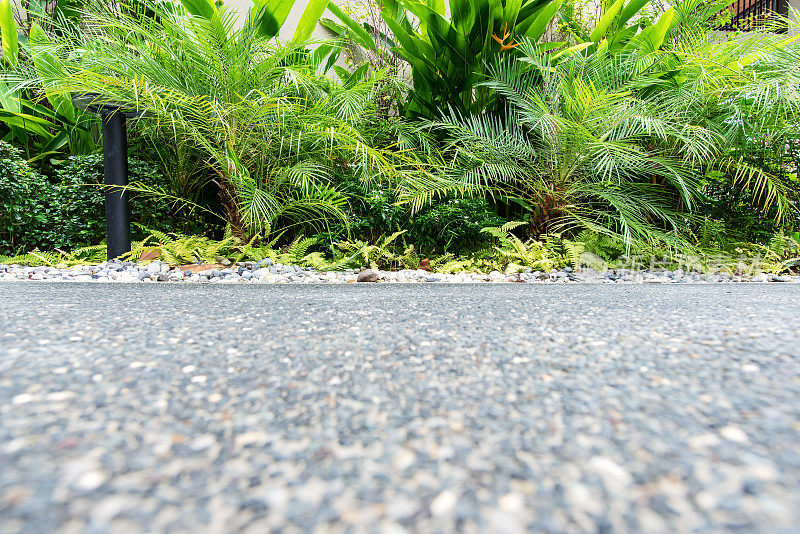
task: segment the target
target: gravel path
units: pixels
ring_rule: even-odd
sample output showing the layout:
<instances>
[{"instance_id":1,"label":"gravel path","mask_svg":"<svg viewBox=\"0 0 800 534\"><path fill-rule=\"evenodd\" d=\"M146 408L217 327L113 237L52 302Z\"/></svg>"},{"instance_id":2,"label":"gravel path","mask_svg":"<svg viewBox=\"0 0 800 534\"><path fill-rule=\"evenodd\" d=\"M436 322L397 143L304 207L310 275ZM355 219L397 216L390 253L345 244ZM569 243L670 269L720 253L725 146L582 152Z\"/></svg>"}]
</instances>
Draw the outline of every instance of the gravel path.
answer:
<instances>
[{"instance_id":1,"label":"gravel path","mask_svg":"<svg viewBox=\"0 0 800 534\"><path fill-rule=\"evenodd\" d=\"M800 288L796 285L376 285L278 286L38 284L8 282L0 285L0 532L294 532L444 532L688 532L797 532L800 528Z\"/></svg>"}]
</instances>

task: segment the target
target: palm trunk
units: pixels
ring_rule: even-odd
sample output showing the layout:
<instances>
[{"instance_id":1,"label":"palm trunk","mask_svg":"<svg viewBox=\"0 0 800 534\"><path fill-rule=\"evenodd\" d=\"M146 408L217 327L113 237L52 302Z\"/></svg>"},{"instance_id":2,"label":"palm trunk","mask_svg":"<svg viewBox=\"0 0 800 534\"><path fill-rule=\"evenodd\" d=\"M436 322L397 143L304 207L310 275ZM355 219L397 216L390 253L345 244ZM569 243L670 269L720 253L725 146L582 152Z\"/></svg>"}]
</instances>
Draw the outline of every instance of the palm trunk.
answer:
<instances>
[{"instance_id":1,"label":"palm trunk","mask_svg":"<svg viewBox=\"0 0 800 534\"><path fill-rule=\"evenodd\" d=\"M225 176L220 176L218 180L213 181L219 188L218 193L226 221L230 224L232 234L236 237L244 241L248 241L248 232L239 208L236 198L235 188Z\"/></svg>"}]
</instances>

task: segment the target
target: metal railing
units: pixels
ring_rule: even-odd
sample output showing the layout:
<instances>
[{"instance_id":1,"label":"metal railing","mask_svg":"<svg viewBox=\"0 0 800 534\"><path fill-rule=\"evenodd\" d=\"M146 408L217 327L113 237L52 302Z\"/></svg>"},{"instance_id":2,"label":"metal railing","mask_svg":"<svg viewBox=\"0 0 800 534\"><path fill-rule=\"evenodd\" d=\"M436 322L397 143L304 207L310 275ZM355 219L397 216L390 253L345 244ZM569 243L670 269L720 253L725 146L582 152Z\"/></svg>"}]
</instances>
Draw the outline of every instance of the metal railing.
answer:
<instances>
[{"instance_id":1,"label":"metal railing","mask_svg":"<svg viewBox=\"0 0 800 534\"><path fill-rule=\"evenodd\" d=\"M749 31L769 25L774 25L782 18L787 16L789 12L788 4L787 0L736 0L729 8L732 16L730 22L716 29L726 31ZM785 32L786 28L781 25L775 31Z\"/></svg>"},{"instance_id":2,"label":"metal railing","mask_svg":"<svg viewBox=\"0 0 800 534\"><path fill-rule=\"evenodd\" d=\"M788 13L788 5L787 0L738 0L729 7L732 17L730 22L716 29L726 31L748 31L763 27L767 25L773 25L777 23L781 17L786 17ZM786 27L780 27L776 30L782 32L786 31Z\"/></svg>"}]
</instances>

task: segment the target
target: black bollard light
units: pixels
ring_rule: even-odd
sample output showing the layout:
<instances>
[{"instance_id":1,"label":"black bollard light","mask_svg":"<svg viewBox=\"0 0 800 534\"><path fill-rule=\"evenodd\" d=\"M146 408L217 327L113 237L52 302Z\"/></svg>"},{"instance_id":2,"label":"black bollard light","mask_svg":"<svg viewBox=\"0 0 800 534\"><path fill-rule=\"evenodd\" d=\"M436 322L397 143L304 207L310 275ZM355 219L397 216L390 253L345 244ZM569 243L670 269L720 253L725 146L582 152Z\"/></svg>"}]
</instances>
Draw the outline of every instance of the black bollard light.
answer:
<instances>
[{"instance_id":1,"label":"black bollard light","mask_svg":"<svg viewBox=\"0 0 800 534\"><path fill-rule=\"evenodd\" d=\"M128 186L128 165L126 119L125 114L119 110L105 110L101 111L104 160L105 207L106 215L107 255L109 260L115 259L131 250L130 214Z\"/></svg>"},{"instance_id":2,"label":"black bollard light","mask_svg":"<svg viewBox=\"0 0 800 534\"><path fill-rule=\"evenodd\" d=\"M101 116L104 159L104 177L106 224L107 256L109 261L131 251L130 212L128 187L128 164L126 123L128 117L137 117L141 114L127 110L121 106L98 102L101 95L93 94L83 94L73 98L76 107Z\"/></svg>"}]
</instances>

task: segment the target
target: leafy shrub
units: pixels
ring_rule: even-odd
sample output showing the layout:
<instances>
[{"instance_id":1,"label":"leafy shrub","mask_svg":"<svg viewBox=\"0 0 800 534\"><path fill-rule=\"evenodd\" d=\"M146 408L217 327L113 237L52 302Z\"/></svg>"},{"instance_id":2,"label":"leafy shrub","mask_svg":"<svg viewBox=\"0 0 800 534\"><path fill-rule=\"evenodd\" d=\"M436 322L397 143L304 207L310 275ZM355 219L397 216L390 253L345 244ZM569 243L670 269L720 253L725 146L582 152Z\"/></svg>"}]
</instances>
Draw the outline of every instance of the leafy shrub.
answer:
<instances>
[{"instance_id":1,"label":"leafy shrub","mask_svg":"<svg viewBox=\"0 0 800 534\"><path fill-rule=\"evenodd\" d=\"M376 242L383 236L403 230L403 242L414 246L420 253L443 252L454 250L461 252L472 251L489 246L490 240L481 230L486 227L500 226L506 222L494 209L488 201L482 198L446 198L434 204L429 205L414 214L408 205L397 204L398 199L391 187L377 185L369 186L363 184L354 177L340 176L336 187L348 196L347 224L333 225L329 231L319 236L325 241L333 243L350 238L357 241Z\"/></svg>"},{"instance_id":2,"label":"leafy shrub","mask_svg":"<svg viewBox=\"0 0 800 534\"><path fill-rule=\"evenodd\" d=\"M70 250L83 245L97 245L105 238L105 220L104 193L102 189L103 171L102 156L96 155L70 157L54 166L53 179L49 179L24 161L21 150L0 141L0 253L13 253L18 250L45 249L59 249ZM169 202L160 197L132 192L131 220L156 229L171 227ZM129 177L132 184L139 183L149 188L162 188L165 180L150 164L133 159L129 163ZM134 229L134 239L142 234Z\"/></svg>"},{"instance_id":3,"label":"leafy shrub","mask_svg":"<svg viewBox=\"0 0 800 534\"><path fill-rule=\"evenodd\" d=\"M440 251L456 250L461 252L475 250L488 244L487 235L482 232L482 228L502 226L506 221L496 213L488 201L482 198L452 198L432 205L414 216L409 225L409 239L418 244L422 248Z\"/></svg>"},{"instance_id":4,"label":"leafy shrub","mask_svg":"<svg viewBox=\"0 0 800 534\"><path fill-rule=\"evenodd\" d=\"M105 215L103 183L103 159L101 155L72 156L54 168L55 183L51 188L51 203L56 206L47 224L47 230L42 233L46 244L64 249L71 249L79 245L100 243L105 238ZM168 184L160 173L149 163L131 158L129 162L129 181L132 186L130 193L131 221L150 228L167 230L172 227L169 202L163 198L135 191L141 186L150 189L164 189ZM132 230L134 240L143 237L142 230L134 224Z\"/></svg>"},{"instance_id":5,"label":"leafy shrub","mask_svg":"<svg viewBox=\"0 0 800 534\"><path fill-rule=\"evenodd\" d=\"M0 253L10 253L20 248L31 248L37 245L41 235L41 230L53 214L47 198L50 185L46 178L29 165L22 155L22 151L5 142L0 141Z\"/></svg>"},{"instance_id":6,"label":"leafy shrub","mask_svg":"<svg viewBox=\"0 0 800 534\"><path fill-rule=\"evenodd\" d=\"M624 242L620 239L595 232L586 229L576 236L576 241L583 243L584 251L588 253L593 254L606 261L613 261L626 254L626 247Z\"/></svg>"},{"instance_id":7,"label":"leafy shrub","mask_svg":"<svg viewBox=\"0 0 800 534\"><path fill-rule=\"evenodd\" d=\"M385 268L394 264L400 263L400 255L393 252L393 245L397 238L402 235L405 231L398 231L389 236L384 237L374 244L370 244L362 241L347 242L337 243L337 247L349 257L343 260L343 264L355 262L358 265L366 265L373 269Z\"/></svg>"},{"instance_id":8,"label":"leafy shrub","mask_svg":"<svg viewBox=\"0 0 800 534\"><path fill-rule=\"evenodd\" d=\"M791 210L792 215L779 224L776 220L774 211L768 210L754 201L752 192L738 184L731 175L719 172L711 172L706 175L703 190L705 196L704 201L700 208L705 217L696 232L701 235L708 232L707 223L709 219L717 221L723 226L727 237L742 240L765 243L784 226L791 228L798 225L796 207ZM787 201L797 206L800 189L796 178L786 178L782 186L787 196Z\"/></svg>"}]
</instances>

